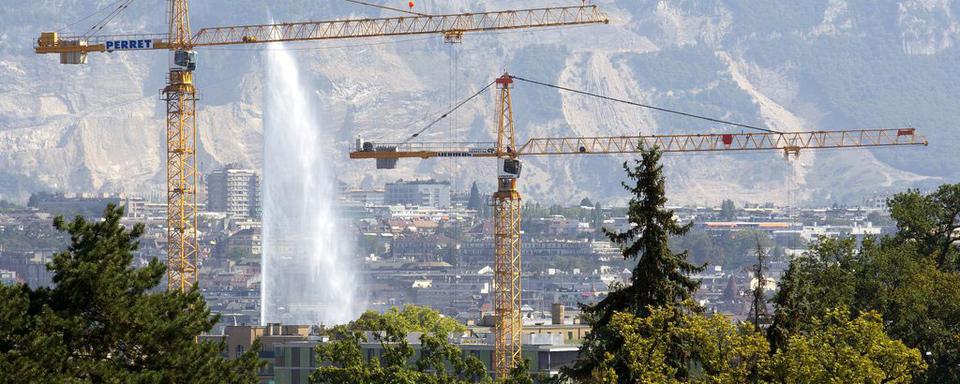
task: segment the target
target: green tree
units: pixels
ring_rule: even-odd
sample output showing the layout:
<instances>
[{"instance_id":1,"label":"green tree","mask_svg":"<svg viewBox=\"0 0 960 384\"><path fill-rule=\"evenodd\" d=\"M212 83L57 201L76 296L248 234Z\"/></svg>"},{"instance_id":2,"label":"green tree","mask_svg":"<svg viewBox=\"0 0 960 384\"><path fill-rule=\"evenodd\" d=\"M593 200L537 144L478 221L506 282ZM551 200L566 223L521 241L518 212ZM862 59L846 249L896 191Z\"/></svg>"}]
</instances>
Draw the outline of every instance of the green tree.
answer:
<instances>
[{"instance_id":1,"label":"green tree","mask_svg":"<svg viewBox=\"0 0 960 384\"><path fill-rule=\"evenodd\" d=\"M671 245L674 250L688 250L691 262L721 266L727 270L738 270L748 267L752 267L755 263L756 243L758 239L764 248L772 248L774 244L769 234L761 231L753 230L744 230L724 232L709 232L702 229L695 229L682 236L672 239Z\"/></svg>"},{"instance_id":2,"label":"green tree","mask_svg":"<svg viewBox=\"0 0 960 384\"><path fill-rule=\"evenodd\" d=\"M309 377L312 383L346 383L369 384L393 383L426 384L453 384L483 382L491 382L484 365L476 356L466 354L446 339L449 333L466 331L464 326L427 308L406 305L402 310L393 309L383 314L372 312L365 313L357 320L346 325L334 327L326 332L332 341L317 346L317 357L318 369ZM417 352L408 339L409 332L420 332L420 356L414 361ZM368 361L364 356L362 344L375 343L378 353Z\"/></svg>"},{"instance_id":3,"label":"green tree","mask_svg":"<svg viewBox=\"0 0 960 384\"><path fill-rule=\"evenodd\" d=\"M483 199L476 182L474 181L472 184L468 200L467 208L477 211L480 215L484 210L484 203Z\"/></svg>"},{"instance_id":4,"label":"green tree","mask_svg":"<svg viewBox=\"0 0 960 384\"><path fill-rule=\"evenodd\" d=\"M960 184L945 184L926 196L913 189L896 195L887 202L892 218L896 223L899 232L893 238L860 251L870 263L861 269L858 275L863 283L858 299L860 305L881 311L888 322L891 334L924 352L924 358L930 366L925 379L930 383L960 382L960 270L960 254L957 247L957 232L960 225Z\"/></svg>"},{"instance_id":5,"label":"green tree","mask_svg":"<svg viewBox=\"0 0 960 384\"><path fill-rule=\"evenodd\" d=\"M622 312L615 314L610 326L624 342L623 353L628 369L616 371L620 382L641 383L676 383L687 382L742 383L756 381L763 371L768 358L768 345L763 336L754 332L750 325L735 325L721 315L707 316L685 313L678 307L652 308L649 317L640 317ZM669 362L670 356L683 356L682 364L685 370Z\"/></svg>"},{"instance_id":6,"label":"green tree","mask_svg":"<svg viewBox=\"0 0 960 384\"><path fill-rule=\"evenodd\" d=\"M650 307L678 305L691 298L699 286L699 281L692 279L689 275L703 270L703 266L694 265L687 261L687 252L672 252L668 243L671 236L682 236L691 229L691 224L681 225L674 220L674 211L663 208L667 202L664 178L658 149L641 149L641 159L635 160L632 167L625 161L623 167L632 184L623 183L624 188L632 194L627 211L628 220L634 226L623 232L603 231L609 239L620 246L625 259L637 259L637 264L633 270L630 285L613 290L598 304L583 309L585 319L592 327L591 333L585 338L579 358L572 368L564 370L564 375L579 379L586 379L603 364L611 365L624 384L631 376L625 373L630 369L621 352L622 339L608 327L614 314L620 311L642 317L648 316ZM667 363L679 366L679 356L668 356ZM611 362L606 360L608 352L616 358Z\"/></svg>"},{"instance_id":7,"label":"green tree","mask_svg":"<svg viewBox=\"0 0 960 384\"><path fill-rule=\"evenodd\" d=\"M3 382L28 383L70 382L77 383L256 383L259 363L255 348L236 360L231 361L221 357L222 343L197 342L197 336L211 329L218 319L210 313L197 288L187 292L153 292L165 273L165 266L155 259L143 268L134 268L131 264L144 228L140 223L128 229L119 224L124 210L111 205L104 210L103 221L89 222L80 217L68 223L58 216L53 223L56 228L69 234L71 242L68 249L55 255L48 267L54 274L54 287L33 289L23 285L0 288L0 299L5 303L0 308L0 370Z\"/></svg>"},{"instance_id":8,"label":"green tree","mask_svg":"<svg viewBox=\"0 0 960 384\"><path fill-rule=\"evenodd\" d=\"M812 320L823 316L834 307L847 306L855 313L876 312L883 317L888 335L923 352L923 358L929 369L915 381L928 383L960 382L960 274L942 256L957 252L949 247L944 250L941 243L947 240L942 236L932 236L945 224L930 225L944 216L929 213L957 211L960 202L947 197L953 189L943 187L926 197L912 190L898 195L888 201L900 231L896 236L879 239L866 238L859 246L854 238L821 239L806 256L794 259L781 280L779 290L775 297L774 323L767 331L773 350L778 351L788 347L792 336L812 332L818 326ZM910 212L917 209L931 209L927 212Z\"/></svg>"},{"instance_id":9,"label":"green tree","mask_svg":"<svg viewBox=\"0 0 960 384\"><path fill-rule=\"evenodd\" d=\"M593 229L597 231L596 233L598 236L603 234L602 230L603 226L603 222L605 218L602 205L598 202L596 202L592 211L590 215L590 222Z\"/></svg>"},{"instance_id":10,"label":"green tree","mask_svg":"<svg viewBox=\"0 0 960 384\"><path fill-rule=\"evenodd\" d=\"M859 251L863 260L855 272L857 287L853 301L856 309L881 312L887 324L887 332L909 346L923 351L925 360L930 367L926 374L926 381L931 383L960 382L960 272L939 270L934 256L921 253L917 244L913 242L900 243L894 240L888 240L880 244L872 243L866 244Z\"/></svg>"},{"instance_id":11,"label":"green tree","mask_svg":"<svg viewBox=\"0 0 960 384\"><path fill-rule=\"evenodd\" d=\"M447 335L451 333L462 333L467 331L466 326L449 317L444 317L438 312L429 308L413 305L406 305L399 309L394 307L383 313L368 311L364 313L356 320L348 324L347 328L352 331L364 331L382 329L388 326L395 326L406 332L412 332L431 333L441 335Z\"/></svg>"},{"instance_id":12,"label":"green tree","mask_svg":"<svg viewBox=\"0 0 960 384\"><path fill-rule=\"evenodd\" d=\"M511 369L508 377L498 382L501 384L533 384L537 381L530 372L529 367L529 359L522 359L516 366Z\"/></svg>"},{"instance_id":13,"label":"green tree","mask_svg":"<svg viewBox=\"0 0 960 384\"><path fill-rule=\"evenodd\" d=\"M889 217L879 212L872 212L868 214L866 219L874 226L883 227L890 227L895 226L895 222Z\"/></svg>"},{"instance_id":14,"label":"green tree","mask_svg":"<svg viewBox=\"0 0 960 384\"><path fill-rule=\"evenodd\" d=\"M727 199L722 202L721 207L720 218L724 220L731 221L736 219L737 210L735 204L732 200Z\"/></svg>"},{"instance_id":15,"label":"green tree","mask_svg":"<svg viewBox=\"0 0 960 384\"><path fill-rule=\"evenodd\" d=\"M759 331L762 324L766 324L768 320L767 304L768 300L765 292L766 288L766 277L764 274L764 269L766 262L766 253L760 242L759 237L757 237L757 251L756 249L757 262L754 266L754 276L757 280L757 284L754 288L752 294L751 308L749 314L750 319L753 324L755 329Z\"/></svg>"},{"instance_id":16,"label":"green tree","mask_svg":"<svg viewBox=\"0 0 960 384\"><path fill-rule=\"evenodd\" d=\"M955 270L958 268L958 257L959 253L954 243L958 240L957 232L960 228L960 184L948 184L940 187L934 192L925 196L915 189L897 195L888 201L892 219L896 221L898 229L897 238L906 241L915 241L919 244L921 253L932 255L935 259L939 268Z\"/></svg>"},{"instance_id":17,"label":"green tree","mask_svg":"<svg viewBox=\"0 0 960 384\"><path fill-rule=\"evenodd\" d=\"M771 356L767 340L748 323L734 324L722 315L705 316L675 307L652 308L648 317L619 312L613 316L609 328L623 340L623 357L629 370L611 370L609 364L615 359L609 353L597 371L583 381L589 383L613 383L617 381L635 383L703 383L732 384L765 382L788 383L908 383L924 370L924 365L918 350L909 348L885 334L883 323L878 314L870 312L851 319L850 312L843 308L830 310L821 318L812 320L817 326L809 333L802 333L792 336L788 347ZM669 362L669 356L682 355L687 374Z\"/></svg>"},{"instance_id":18,"label":"green tree","mask_svg":"<svg viewBox=\"0 0 960 384\"><path fill-rule=\"evenodd\" d=\"M843 306L852 307L857 285L855 273L861 261L858 257L856 240L850 237L837 239L823 238L804 256L793 259L781 279L778 292L774 298L775 310L772 326L767 331L772 346L776 349L783 348L791 336L802 331L810 331L813 326L812 320L823 316L831 309Z\"/></svg>"},{"instance_id":19,"label":"green tree","mask_svg":"<svg viewBox=\"0 0 960 384\"><path fill-rule=\"evenodd\" d=\"M814 326L809 334L799 334L791 336L787 347L773 356L770 371L776 382L791 383L910 383L927 368L918 350L909 348L900 341L890 338L885 332L882 318L877 312L869 312L852 319L849 310L841 308L828 311L824 317L813 321Z\"/></svg>"}]
</instances>

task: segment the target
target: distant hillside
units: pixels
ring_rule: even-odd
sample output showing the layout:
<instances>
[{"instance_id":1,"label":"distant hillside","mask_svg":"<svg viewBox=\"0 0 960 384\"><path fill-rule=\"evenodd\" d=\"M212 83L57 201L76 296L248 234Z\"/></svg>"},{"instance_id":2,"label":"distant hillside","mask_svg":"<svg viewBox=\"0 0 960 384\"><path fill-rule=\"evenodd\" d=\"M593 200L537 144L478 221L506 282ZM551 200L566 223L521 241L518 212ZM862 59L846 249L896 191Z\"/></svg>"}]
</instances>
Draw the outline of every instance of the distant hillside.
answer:
<instances>
[{"instance_id":1,"label":"distant hillside","mask_svg":"<svg viewBox=\"0 0 960 384\"><path fill-rule=\"evenodd\" d=\"M952 157L960 141L954 126L960 117L955 95L960 94L960 2L941 0L876 1L868 0L760 1L750 0L658 1L592 1L608 11L612 25L468 36L460 46L444 45L439 37L338 41L292 45L323 109L324 125L341 180L353 186L414 177L449 179L464 190L476 179L487 189L494 188L492 163L463 160L405 161L396 172L377 172L369 163L349 163L345 156L355 137L394 141L414 131L418 120L451 104L451 70L457 74L456 100L465 97L505 70L522 76L663 106L786 130L799 130L917 126L931 141L930 148L809 153L789 164L779 154L666 156L672 202L717 204L724 198L762 202L859 202L864 195L955 181L960 175ZM0 9L0 190L0 198L24 201L31 191L151 192L163 189L162 114L158 101L167 62L164 52L92 55L87 66L60 66L54 56L34 56L31 46L40 31L60 28L113 1L52 0L20 3ZM197 77L201 92L201 164L206 172L226 162L262 165L261 93L264 86L264 46L203 49ZM725 127L609 103L519 83L513 95L520 137L721 131ZM628 157L536 158L526 163L521 189L530 200L567 202L586 196L603 202L622 199L620 163ZM192 4L193 28L215 25L379 15L380 11L340 2L272 1L268 10L262 1L207 0ZM424 140L491 140L493 133L493 96L485 96L427 134ZM111 31L150 32L163 31L163 0L136 1ZM417 6L431 13L518 7L518 1L422 1ZM523 1L523 6L558 5L564 1ZM73 28L81 31L92 19Z\"/></svg>"}]
</instances>

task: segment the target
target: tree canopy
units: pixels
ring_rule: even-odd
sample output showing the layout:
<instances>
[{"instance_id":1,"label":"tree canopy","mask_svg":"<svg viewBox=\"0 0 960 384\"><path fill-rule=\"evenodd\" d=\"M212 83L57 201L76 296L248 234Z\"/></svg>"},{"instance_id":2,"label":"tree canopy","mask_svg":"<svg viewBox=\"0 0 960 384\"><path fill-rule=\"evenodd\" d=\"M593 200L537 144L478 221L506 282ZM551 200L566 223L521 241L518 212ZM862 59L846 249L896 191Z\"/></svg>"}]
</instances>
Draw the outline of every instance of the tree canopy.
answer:
<instances>
[{"instance_id":1,"label":"tree canopy","mask_svg":"<svg viewBox=\"0 0 960 384\"><path fill-rule=\"evenodd\" d=\"M228 360L221 356L222 344L196 341L200 334L211 329L218 319L210 313L197 288L187 293L155 291L165 273L165 266L155 259L143 268L132 267L132 261L144 228L140 223L128 229L119 224L124 210L111 205L105 209L102 221L89 222L80 217L68 222L59 216L54 222L55 228L71 236L68 250L56 254L48 266L54 273L54 287L32 289L24 285L0 287L0 299L5 303L0 308L0 370L3 374L3 382L30 383L70 382L77 383L256 383L260 362L253 350L235 360Z\"/></svg>"},{"instance_id":2,"label":"tree canopy","mask_svg":"<svg viewBox=\"0 0 960 384\"><path fill-rule=\"evenodd\" d=\"M882 320L877 313L867 313L852 319L847 309L830 310L824 317L813 320L818 326L809 333L793 335L788 346L771 356L768 341L748 323L735 324L721 315L705 316L673 307L651 308L650 316L642 317L622 312L615 313L609 327L623 342L622 354L628 369L613 369L615 356L609 354L584 382L593 384L622 382L637 383L715 383L719 384L758 383L910 383L925 367L919 352L885 334ZM685 370L672 363L669 356L682 356L681 364Z\"/></svg>"},{"instance_id":3,"label":"tree canopy","mask_svg":"<svg viewBox=\"0 0 960 384\"><path fill-rule=\"evenodd\" d=\"M954 243L959 239L958 232L960 228L960 184L947 184L940 187L933 193L925 195L916 190L911 190L897 195L888 202L892 219L896 222L898 229L897 238L902 241L915 241L923 254L929 255L936 261L939 268L946 270L957 270L960 253Z\"/></svg>"},{"instance_id":4,"label":"tree canopy","mask_svg":"<svg viewBox=\"0 0 960 384\"><path fill-rule=\"evenodd\" d=\"M813 320L823 316L838 307L849 307L853 313L876 312L886 324L885 332L909 347L918 349L929 368L915 381L933 383L960 382L960 275L955 266L957 253L953 230L960 207L960 185L947 185L928 195L911 190L894 196L888 203L892 217L897 223L898 233L894 236L877 239L867 238L859 245L855 238L820 239L808 255L794 259L782 278L775 302L774 321L767 333L774 351L789 347L793 336L815 331L821 325Z\"/></svg>"},{"instance_id":5,"label":"tree canopy","mask_svg":"<svg viewBox=\"0 0 960 384\"><path fill-rule=\"evenodd\" d=\"M484 210L484 202L476 182L472 182L467 205L467 208L477 211L478 213L482 213Z\"/></svg>"},{"instance_id":6,"label":"tree canopy","mask_svg":"<svg viewBox=\"0 0 960 384\"><path fill-rule=\"evenodd\" d=\"M399 383L422 384L453 384L483 382L492 382L483 363L475 356L466 354L447 340L449 332L464 332L466 328L452 319L441 317L439 313L428 308L407 305L402 310L392 309L383 314L369 311L356 320L344 326L338 326L326 331L332 341L318 345L317 350L318 369L311 375L310 380L315 383L353 383L362 384ZM363 354L362 343L376 343L379 353L368 361ZM418 336L420 345L419 357L414 360L417 351L408 336L412 332L422 333Z\"/></svg>"},{"instance_id":7,"label":"tree canopy","mask_svg":"<svg viewBox=\"0 0 960 384\"><path fill-rule=\"evenodd\" d=\"M721 207L721 211L719 217L724 220L731 221L736 219L737 211L735 204L732 200L727 199L722 201Z\"/></svg>"},{"instance_id":8,"label":"tree canopy","mask_svg":"<svg viewBox=\"0 0 960 384\"><path fill-rule=\"evenodd\" d=\"M446 335L452 333L462 333L467 331L466 326L449 317L444 317L438 312L429 308L413 305L405 305L400 309L394 307L381 314L373 311L366 311L356 320L349 323L346 327L352 331L368 331L382 329L388 326L397 327L404 332L412 332L431 333L441 335Z\"/></svg>"}]
</instances>

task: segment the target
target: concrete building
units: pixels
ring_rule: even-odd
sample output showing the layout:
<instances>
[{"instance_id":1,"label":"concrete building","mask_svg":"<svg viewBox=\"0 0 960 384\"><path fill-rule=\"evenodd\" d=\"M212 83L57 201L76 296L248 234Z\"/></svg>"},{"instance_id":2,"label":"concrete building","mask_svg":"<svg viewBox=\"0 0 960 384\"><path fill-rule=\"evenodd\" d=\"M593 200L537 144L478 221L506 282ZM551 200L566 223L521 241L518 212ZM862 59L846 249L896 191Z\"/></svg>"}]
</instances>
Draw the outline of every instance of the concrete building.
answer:
<instances>
[{"instance_id":1,"label":"concrete building","mask_svg":"<svg viewBox=\"0 0 960 384\"><path fill-rule=\"evenodd\" d=\"M31 195L27 206L54 215L60 215L69 218L79 215L89 218L97 218L101 217L105 208L108 204L119 205L123 199L122 196L109 194L75 193L51 193L39 192Z\"/></svg>"},{"instance_id":2,"label":"concrete building","mask_svg":"<svg viewBox=\"0 0 960 384\"><path fill-rule=\"evenodd\" d=\"M226 349L224 356L229 359L235 359L251 348L255 340L259 340L261 344L259 356L267 364L258 371L260 383L274 383L276 355L277 346L293 342L302 342L310 339L311 327L304 325L292 325L270 324L266 326L227 326L222 335L207 335L201 336L201 340L208 340L218 342L224 342Z\"/></svg>"},{"instance_id":3,"label":"concrete building","mask_svg":"<svg viewBox=\"0 0 960 384\"><path fill-rule=\"evenodd\" d=\"M384 202L385 194L385 190L364 190L361 189L357 190L348 190L343 193L343 195L346 201L358 203L362 205L382 205Z\"/></svg>"},{"instance_id":4,"label":"concrete building","mask_svg":"<svg viewBox=\"0 0 960 384\"><path fill-rule=\"evenodd\" d=\"M222 245L221 251L228 257L239 255L260 256L262 253L262 229L259 227L242 229L234 233L227 237Z\"/></svg>"},{"instance_id":5,"label":"concrete building","mask_svg":"<svg viewBox=\"0 0 960 384\"><path fill-rule=\"evenodd\" d=\"M447 208L451 206L451 188L449 182L442 182L433 180L413 181L406 181L400 180L393 183L387 183L385 187L384 204L392 205L427 206L439 208Z\"/></svg>"},{"instance_id":6,"label":"concrete building","mask_svg":"<svg viewBox=\"0 0 960 384\"><path fill-rule=\"evenodd\" d=\"M46 267L47 263L52 262L52 256L56 251L51 250L47 251L40 251L0 252L0 270L6 270L14 273L17 281L22 282L33 288L42 287L48 287L52 285L53 272Z\"/></svg>"},{"instance_id":7,"label":"concrete building","mask_svg":"<svg viewBox=\"0 0 960 384\"><path fill-rule=\"evenodd\" d=\"M235 218L259 218L261 210L260 199L260 176L253 170L240 168L237 164L230 164L223 168L215 171L207 176L206 182L207 194L207 210L213 212L224 212Z\"/></svg>"},{"instance_id":8,"label":"concrete building","mask_svg":"<svg viewBox=\"0 0 960 384\"><path fill-rule=\"evenodd\" d=\"M309 384L309 376L317 367L316 348L323 340L308 340L284 343L274 346L274 382L278 384ZM535 333L524 333L523 358L529 359L531 371L539 374L556 375L562 367L572 364L575 360L579 351L579 345L571 344L557 344L551 342L562 338L562 334L554 334L554 337L540 337L548 335ZM492 374L492 358L494 346L484 338L470 337L463 337L452 342L466 354L477 356ZM383 346L376 342L361 343L362 353L364 360L381 359L384 353ZM412 334L406 339L415 350L415 356L420 356L421 344L416 334Z\"/></svg>"},{"instance_id":9,"label":"concrete building","mask_svg":"<svg viewBox=\"0 0 960 384\"><path fill-rule=\"evenodd\" d=\"M7 270L0 269L0 285L9 286L15 285L15 284L19 283L16 272Z\"/></svg>"},{"instance_id":10,"label":"concrete building","mask_svg":"<svg viewBox=\"0 0 960 384\"><path fill-rule=\"evenodd\" d=\"M223 335L201 336L202 340L224 342L226 349L223 353L225 358L234 359L250 349L256 339L261 343L259 357L267 363L259 372L260 383L308 383L310 374L317 369L316 346L329 341L327 337L313 335L309 326L271 324L266 326L227 326ZM576 324L549 324L543 325L525 326L523 334L523 357L529 359L531 371L544 374L556 375L561 367L571 364L576 359L581 341L589 331L589 326ZM467 334L450 337L450 341L465 353L478 357L492 374L492 356L494 348L492 341L492 330L488 327L471 327ZM361 342L362 354L367 361L383 357L383 346L378 342ZM420 357L421 344L418 333L409 333L406 339L415 350L415 356Z\"/></svg>"},{"instance_id":11,"label":"concrete building","mask_svg":"<svg viewBox=\"0 0 960 384\"><path fill-rule=\"evenodd\" d=\"M604 241L571 240L557 239L535 239L527 237L522 237L522 245L524 265L555 266L559 259L578 259L590 262L605 259L621 257L619 250L610 242ZM492 263L492 255L494 254L493 239L489 238L482 238L463 242L457 252L460 261L469 266L487 265Z\"/></svg>"}]
</instances>

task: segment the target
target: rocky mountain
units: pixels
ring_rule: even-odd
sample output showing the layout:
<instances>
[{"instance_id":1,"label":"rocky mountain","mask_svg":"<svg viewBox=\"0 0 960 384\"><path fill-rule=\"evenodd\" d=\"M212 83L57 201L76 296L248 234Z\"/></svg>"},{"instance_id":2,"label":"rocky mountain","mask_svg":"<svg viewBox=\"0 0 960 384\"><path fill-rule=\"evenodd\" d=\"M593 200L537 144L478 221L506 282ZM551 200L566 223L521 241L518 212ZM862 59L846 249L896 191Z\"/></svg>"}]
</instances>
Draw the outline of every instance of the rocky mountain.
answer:
<instances>
[{"instance_id":1,"label":"rocky mountain","mask_svg":"<svg viewBox=\"0 0 960 384\"><path fill-rule=\"evenodd\" d=\"M330 137L329 153L341 181L354 187L401 178L432 177L451 180L464 190L476 179L489 190L494 187L493 162L452 159L404 161L396 172L375 171L372 164L351 162L345 157L356 136L383 141L402 140L453 102L471 94L506 70L516 75L651 104L784 130L842 129L915 126L930 139L930 147L809 152L788 163L780 153L737 155L666 155L669 191L674 203L715 204L724 199L759 202L857 203L866 195L955 181L960 175L953 156L960 139L954 125L960 118L955 95L960 94L960 0L814 0L801 2L737 0L593 0L609 13L611 25L466 36L462 44L449 46L436 36L291 44L324 118L319 130ZM114 2L106 0L41 0L0 6L0 137L0 199L22 200L37 190L156 193L163 190L163 116L158 97L168 63L166 52L125 52L91 55L86 66L60 66L55 56L36 56L31 49L39 33L82 21L67 29L81 32L101 16L82 19ZM266 51L275 45L201 49L197 82L200 89L200 164L207 173L223 163L237 162L260 168L263 162L262 125ZM519 137L653 133L731 132L729 128L520 83L513 92ZM536 158L526 162L521 190L532 201L567 202L586 196L599 201L620 201L623 156ZM193 27L294 20L376 16L389 12L338 1L313 2L297 1L210 0L192 2ZM494 99L488 93L424 134L424 141L490 141L494 135ZM103 32L163 32L164 0L137 0ZM419 0L418 10L434 13L556 5L564 1Z\"/></svg>"}]
</instances>

